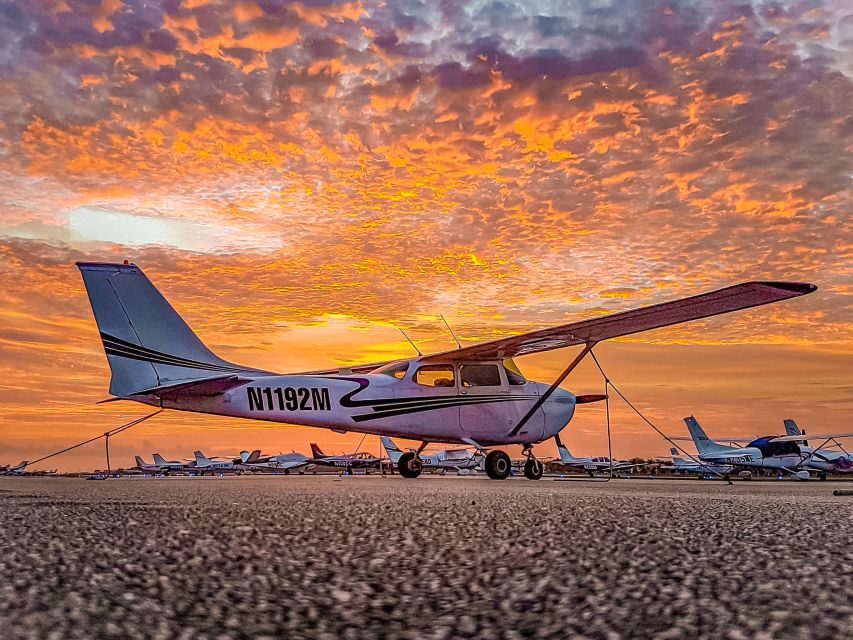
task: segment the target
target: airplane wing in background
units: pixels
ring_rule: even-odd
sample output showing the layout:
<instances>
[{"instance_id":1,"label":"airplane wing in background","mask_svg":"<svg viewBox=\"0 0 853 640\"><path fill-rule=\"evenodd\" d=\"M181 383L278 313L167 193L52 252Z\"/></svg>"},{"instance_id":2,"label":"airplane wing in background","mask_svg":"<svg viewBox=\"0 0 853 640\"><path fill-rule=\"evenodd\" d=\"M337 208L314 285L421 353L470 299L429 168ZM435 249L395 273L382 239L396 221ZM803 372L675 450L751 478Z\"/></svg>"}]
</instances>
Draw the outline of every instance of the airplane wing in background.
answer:
<instances>
[{"instance_id":1,"label":"airplane wing in background","mask_svg":"<svg viewBox=\"0 0 853 640\"><path fill-rule=\"evenodd\" d=\"M456 360L471 360L498 359L524 355L609 339L776 302L814 292L818 286L808 283L778 282L747 282L707 293L641 308L522 334L424 357L421 362Z\"/></svg>"},{"instance_id":2,"label":"airplane wing in background","mask_svg":"<svg viewBox=\"0 0 853 640\"><path fill-rule=\"evenodd\" d=\"M804 440L808 440L811 442L822 440L829 440L841 438L853 438L853 433L823 434L810 434L803 434L773 438L770 442L799 442Z\"/></svg>"}]
</instances>

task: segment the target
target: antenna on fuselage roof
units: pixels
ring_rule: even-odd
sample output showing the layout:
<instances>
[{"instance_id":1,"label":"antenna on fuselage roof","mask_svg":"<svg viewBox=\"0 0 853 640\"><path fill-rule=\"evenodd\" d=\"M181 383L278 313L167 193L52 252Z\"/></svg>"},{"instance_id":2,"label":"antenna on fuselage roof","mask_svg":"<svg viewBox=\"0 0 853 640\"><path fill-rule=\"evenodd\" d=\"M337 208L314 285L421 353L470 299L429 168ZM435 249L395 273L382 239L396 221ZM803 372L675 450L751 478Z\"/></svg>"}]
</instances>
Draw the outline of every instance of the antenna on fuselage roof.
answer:
<instances>
[{"instance_id":1,"label":"antenna on fuselage roof","mask_svg":"<svg viewBox=\"0 0 853 640\"><path fill-rule=\"evenodd\" d=\"M458 350L463 348L457 336L443 315L444 314L439 314L439 316L444 323L457 345Z\"/></svg>"},{"instance_id":2,"label":"antenna on fuselage roof","mask_svg":"<svg viewBox=\"0 0 853 640\"><path fill-rule=\"evenodd\" d=\"M402 328L399 329L403 335L415 350L418 353L419 357L423 355L416 345L411 339L405 332Z\"/></svg>"}]
</instances>

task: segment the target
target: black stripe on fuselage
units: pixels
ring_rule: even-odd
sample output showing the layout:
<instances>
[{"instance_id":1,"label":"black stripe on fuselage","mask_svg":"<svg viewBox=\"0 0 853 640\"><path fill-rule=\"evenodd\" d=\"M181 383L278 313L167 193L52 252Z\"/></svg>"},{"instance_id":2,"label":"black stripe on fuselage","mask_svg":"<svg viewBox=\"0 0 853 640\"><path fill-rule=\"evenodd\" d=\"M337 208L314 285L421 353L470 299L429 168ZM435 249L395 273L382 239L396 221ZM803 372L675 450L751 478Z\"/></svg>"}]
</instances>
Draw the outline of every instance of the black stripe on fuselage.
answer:
<instances>
[{"instance_id":1,"label":"black stripe on fuselage","mask_svg":"<svg viewBox=\"0 0 853 640\"><path fill-rule=\"evenodd\" d=\"M516 401L526 399L516 396L481 397L462 397L448 398L442 402L416 405L409 403L404 407L398 407L375 409L375 413L357 415L352 418L355 422L364 422L389 417L453 407Z\"/></svg>"}]
</instances>

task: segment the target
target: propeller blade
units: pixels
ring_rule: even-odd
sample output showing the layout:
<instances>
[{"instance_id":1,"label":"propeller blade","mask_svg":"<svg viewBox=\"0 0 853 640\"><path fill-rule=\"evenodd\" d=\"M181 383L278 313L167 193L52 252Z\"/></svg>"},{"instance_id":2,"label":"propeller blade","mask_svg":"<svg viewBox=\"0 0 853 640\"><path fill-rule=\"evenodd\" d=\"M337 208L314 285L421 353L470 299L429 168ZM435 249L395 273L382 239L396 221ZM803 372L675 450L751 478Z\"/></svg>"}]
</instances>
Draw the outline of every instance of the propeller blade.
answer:
<instances>
[{"instance_id":1,"label":"propeller blade","mask_svg":"<svg viewBox=\"0 0 853 640\"><path fill-rule=\"evenodd\" d=\"M606 400L608 396L604 394L585 394L583 395L577 395L575 400L576 404L584 404L598 402Z\"/></svg>"}]
</instances>

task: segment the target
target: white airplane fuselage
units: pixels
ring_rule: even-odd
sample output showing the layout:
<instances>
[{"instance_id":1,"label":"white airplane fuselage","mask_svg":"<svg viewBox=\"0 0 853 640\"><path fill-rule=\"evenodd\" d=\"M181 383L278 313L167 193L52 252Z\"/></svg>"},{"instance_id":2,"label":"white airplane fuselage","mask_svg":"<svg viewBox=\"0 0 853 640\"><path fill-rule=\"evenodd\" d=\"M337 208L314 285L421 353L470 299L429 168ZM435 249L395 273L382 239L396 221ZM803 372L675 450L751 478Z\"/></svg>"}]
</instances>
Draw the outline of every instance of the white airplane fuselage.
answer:
<instances>
[{"instance_id":1,"label":"white airplane fuselage","mask_svg":"<svg viewBox=\"0 0 853 640\"><path fill-rule=\"evenodd\" d=\"M792 469L802 466L804 456L799 454L785 454L765 457L757 447L743 447L720 452L700 454L698 458L704 462L753 468Z\"/></svg>"},{"instance_id":2,"label":"white airplane fuselage","mask_svg":"<svg viewBox=\"0 0 853 640\"><path fill-rule=\"evenodd\" d=\"M517 434L510 433L549 385L540 383L508 384L504 368L498 363L501 373L501 385L460 387L459 366L455 366L454 386L427 386L412 380L418 368L418 359L411 359L405 375L401 378L383 373L339 375L270 375L254 377L251 381L217 395L164 398L161 405L166 408L324 428L342 432L352 431L435 442L456 443L474 442L484 445L540 442L557 434L572 418L575 408L575 395L559 388L526 423ZM159 398L137 398L146 403L161 406Z\"/></svg>"}]
</instances>

